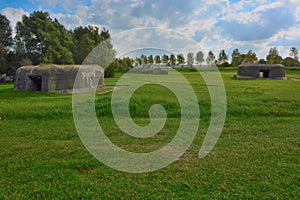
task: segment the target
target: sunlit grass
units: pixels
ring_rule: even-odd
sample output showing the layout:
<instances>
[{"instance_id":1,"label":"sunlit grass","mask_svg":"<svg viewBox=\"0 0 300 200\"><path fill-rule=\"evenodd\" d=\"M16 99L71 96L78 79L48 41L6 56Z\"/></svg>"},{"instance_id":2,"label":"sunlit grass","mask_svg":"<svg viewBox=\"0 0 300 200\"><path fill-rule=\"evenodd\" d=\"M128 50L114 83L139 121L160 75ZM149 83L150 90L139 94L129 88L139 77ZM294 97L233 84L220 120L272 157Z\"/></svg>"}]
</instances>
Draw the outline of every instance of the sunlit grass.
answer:
<instances>
[{"instance_id":1,"label":"sunlit grass","mask_svg":"<svg viewBox=\"0 0 300 200\"><path fill-rule=\"evenodd\" d=\"M194 142L187 152L177 161L165 168L151 173L141 174L131 174L119 172L104 165L91 156L81 142L75 128L72 116L72 96L68 94L52 94L18 91L14 91L12 84L0 85L0 157L0 198L7 199L166 199L248 199L298 199L300 195L299 170L299 156L300 144L299 140L300 120L300 82L289 78L300 78L300 70L287 69L288 81L274 81L234 79L235 69L224 69L222 73L227 95L227 117L223 132L217 144L211 153L203 159L198 159L198 152L204 138L210 118L210 100L208 91L200 75L194 72L181 72L191 84L197 96L201 113L200 126ZM133 152L149 152L160 148L169 142L175 135L179 125L180 111L177 100L168 89L155 85L150 84L136 91L130 102L129 108L136 123L143 125L149 123L148 110L155 103L160 103L165 106L169 117L163 130L154 137L146 139L137 139L122 133L116 125L111 112L111 93L97 94L95 105L99 122L107 135L116 145ZM119 78L105 80L107 86L114 86ZM151 94L149 99L146 94Z\"/></svg>"}]
</instances>

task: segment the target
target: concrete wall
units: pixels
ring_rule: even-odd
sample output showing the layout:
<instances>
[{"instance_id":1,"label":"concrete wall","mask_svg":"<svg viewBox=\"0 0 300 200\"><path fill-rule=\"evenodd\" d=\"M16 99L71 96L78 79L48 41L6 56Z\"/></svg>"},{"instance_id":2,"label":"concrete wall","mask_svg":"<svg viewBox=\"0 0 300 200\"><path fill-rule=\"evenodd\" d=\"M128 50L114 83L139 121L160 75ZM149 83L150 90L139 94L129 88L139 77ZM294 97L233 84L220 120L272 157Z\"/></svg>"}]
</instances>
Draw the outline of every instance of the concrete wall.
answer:
<instances>
[{"instance_id":1,"label":"concrete wall","mask_svg":"<svg viewBox=\"0 0 300 200\"><path fill-rule=\"evenodd\" d=\"M75 65L73 66L69 65L65 66L61 65L62 66L26 66L18 68L16 74L15 86L15 90L32 90L36 91L40 87L40 92L72 92L74 85L75 80L78 75L76 87L81 89L88 88L100 88L104 86L104 69L96 65ZM39 84L39 79L42 81ZM99 82L96 81L100 78ZM40 84L40 86L37 85Z\"/></svg>"},{"instance_id":2,"label":"concrete wall","mask_svg":"<svg viewBox=\"0 0 300 200\"><path fill-rule=\"evenodd\" d=\"M263 64L243 64L238 67L237 77L244 78L260 78L260 73L265 74L266 77L263 78L274 79L285 79L285 70L283 65L275 64L277 65Z\"/></svg>"}]
</instances>

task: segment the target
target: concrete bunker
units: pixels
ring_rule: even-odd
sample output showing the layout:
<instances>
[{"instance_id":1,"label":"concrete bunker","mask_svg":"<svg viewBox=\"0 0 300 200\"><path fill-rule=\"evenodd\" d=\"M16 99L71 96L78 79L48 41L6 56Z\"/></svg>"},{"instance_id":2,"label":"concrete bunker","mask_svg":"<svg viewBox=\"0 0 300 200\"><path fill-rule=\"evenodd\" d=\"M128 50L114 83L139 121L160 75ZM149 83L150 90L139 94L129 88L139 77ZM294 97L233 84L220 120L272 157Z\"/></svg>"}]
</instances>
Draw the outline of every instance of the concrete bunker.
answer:
<instances>
[{"instance_id":1,"label":"concrete bunker","mask_svg":"<svg viewBox=\"0 0 300 200\"><path fill-rule=\"evenodd\" d=\"M237 76L235 77L240 78L245 78L264 79L286 80L285 73L285 69L283 65L279 64L242 64L238 66Z\"/></svg>"},{"instance_id":2,"label":"concrete bunker","mask_svg":"<svg viewBox=\"0 0 300 200\"><path fill-rule=\"evenodd\" d=\"M52 65L50 66L25 66L18 68L16 72L16 76L14 88L16 90L27 90L45 92L52 92L69 93L73 92L74 87L74 83L78 75L77 80L81 80L76 85L77 89L76 92L84 91L87 89L96 89L104 87L104 69L97 65ZM96 81L100 78L99 82Z\"/></svg>"}]
</instances>

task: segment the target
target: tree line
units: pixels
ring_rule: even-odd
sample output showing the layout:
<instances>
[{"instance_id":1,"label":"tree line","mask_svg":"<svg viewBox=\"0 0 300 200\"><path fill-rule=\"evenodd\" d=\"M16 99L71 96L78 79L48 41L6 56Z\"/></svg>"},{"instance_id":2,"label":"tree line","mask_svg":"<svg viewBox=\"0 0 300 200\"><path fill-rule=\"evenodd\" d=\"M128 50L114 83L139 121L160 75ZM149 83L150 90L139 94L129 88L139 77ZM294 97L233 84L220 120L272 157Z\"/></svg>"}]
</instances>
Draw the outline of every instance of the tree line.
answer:
<instances>
[{"instance_id":1,"label":"tree line","mask_svg":"<svg viewBox=\"0 0 300 200\"><path fill-rule=\"evenodd\" d=\"M289 56L285 58L279 55L278 47L271 47L265 60L264 58L258 59L255 52L250 49L246 54L240 53L238 49L233 50L231 57L231 63L229 63L229 54L228 56L224 49L220 51L217 58L212 51L209 51L206 57L202 51L199 51L195 54L192 52L187 53L186 57L181 53L174 55L175 54L167 55L165 54L161 56L157 55L154 56L152 55L147 56L143 54L139 57L135 57L135 62L140 65L143 64L163 64L169 66L184 65L191 66L195 64L202 65L205 61L208 66L214 64L220 67L227 67L232 66L236 67L242 63L248 63L271 64L282 64L286 66L300 66L299 59L299 53L297 48L293 47L290 50Z\"/></svg>"},{"instance_id":2,"label":"tree line","mask_svg":"<svg viewBox=\"0 0 300 200\"><path fill-rule=\"evenodd\" d=\"M54 64L81 64L89 53L100 43L105 41L110 56L114 58L116 53L111 42L111 37L108 29L91 26L82 27L82 26L77 27L72 30L68 30L56 19L51 19L49 12L35 11L28 16L23 16L21 21L17 22L15 29L15 36L13 37L10 22L5 16L0 14L0 74L6 73L7 75L14 74L16 69L23 65ZM269 63L273 64L280 63L289 66L299 66L299 53L297 48L293 47L290 50L290 56L283 58L280 56L277 47L272 47L265 59L258 59L254 51L250 50L245 54L241 53L236 48L231 55L231 63L229 63L229 57L225 50L221 50L217 58L211 50L206 56L201 50L196 53L190 52L185 56L181 53L168 55L147 55L142 54L140 57L132 58L127 57L117 59L109 65L105 72L105 76L113 76L116 71L127 71L135 65L148 64L164 64L169 66L182 65L186 64L191 66L195 64L202 65L205 61L208 65L215 64L220 67L237 66L242 63Z\"/></svg>"}]
</instances>

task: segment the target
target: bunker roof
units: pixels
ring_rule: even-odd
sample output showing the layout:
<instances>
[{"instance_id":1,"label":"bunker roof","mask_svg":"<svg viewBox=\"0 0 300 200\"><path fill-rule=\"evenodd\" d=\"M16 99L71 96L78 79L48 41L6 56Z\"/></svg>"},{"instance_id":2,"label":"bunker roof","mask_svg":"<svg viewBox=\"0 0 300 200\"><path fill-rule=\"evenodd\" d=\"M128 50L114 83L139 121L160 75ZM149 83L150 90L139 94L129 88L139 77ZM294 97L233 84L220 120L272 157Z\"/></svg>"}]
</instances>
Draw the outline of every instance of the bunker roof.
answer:
<instances>
[{"instance_id":1,"label":"bunker roof","mask_svg":"<svg viewBox=\"0 0 300 200\"><path fill-rule=\"evenodd\" d=\"M238 66L241 67L262 67L277 68L283 68L285 67L281 64L260 64L256 63L258 64L248 63L244 63Z\"/></svg>"}]
</instances>

